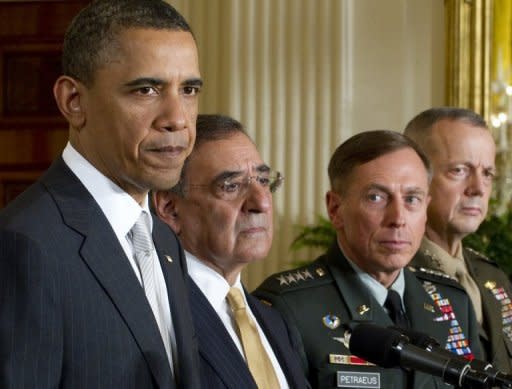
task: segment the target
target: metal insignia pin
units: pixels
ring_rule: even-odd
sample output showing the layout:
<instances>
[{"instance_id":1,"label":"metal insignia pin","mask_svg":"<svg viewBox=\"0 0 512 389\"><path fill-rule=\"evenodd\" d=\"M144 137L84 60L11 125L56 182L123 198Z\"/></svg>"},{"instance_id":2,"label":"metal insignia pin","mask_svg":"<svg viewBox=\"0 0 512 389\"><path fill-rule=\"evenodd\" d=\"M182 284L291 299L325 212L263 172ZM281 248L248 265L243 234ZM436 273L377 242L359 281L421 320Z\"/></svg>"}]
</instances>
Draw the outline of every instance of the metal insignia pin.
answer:
<instances>
[{"instance_id":1,"label":"metal insignia pin","mask_svg":"<svg viewBox=\"0 0 512 389\"><path fill-rule=\"evenodd\" d=\"M165 257L169 263L172 263L173 261L172 257L168 255L165 255Z\"/></svg>"},{"instance_id":2,"label":"metal insignia pin","mask_svg":"<svg viewBox=\"0 0 512 389\"><path fill-rule=\"evenodd\" d=\"M360 306L357 309L359 314L362 315L363 315L371 309L366 305L364 304Z\"/></svg>"},{"instance_id":3,"label":"metal insignia pin","mask_svg":"<svg viewBox=\"0 0 512 389\"><path fill-rule=\"evenodd\" d=\"M330 329L336 329L341 323L340 319L337 316L330 314L327 315L322 318L322 320L323 324Z\"/></svg>"},{"instance_id":4,"label":"metal insignia pin","mask_svg":"<svg viewBox=\"0 0 512 389\"><path fill-rule=\"evenodd\" d=\"M424 303L424 309L430 312L434 313L435 311L434 306L430 304L426 303Z\"/></svg>"},{"instance_id":5,"label":"metal insignia pin","mask_svg":"<svg viewBox=\"0 0 512 389\"><path fill-rule=\"evenodd\" d=\"M321 268L318 268L317 267L316 272L319 275L317 276L323 277L321 276L325 275L325 271Z\"/></svg>"},{"instance_id":6,"label":"metal insignia pin","mask_svg":"<svg viewBox=\"0 0 512 389\"><path fill-rule=\"evenodd\" d=\"M491 280L487 280L489 281L486 281L484 285L487 289L491 290L495 288L496 286L496 282Z\"/></svg>"}]
</instances>

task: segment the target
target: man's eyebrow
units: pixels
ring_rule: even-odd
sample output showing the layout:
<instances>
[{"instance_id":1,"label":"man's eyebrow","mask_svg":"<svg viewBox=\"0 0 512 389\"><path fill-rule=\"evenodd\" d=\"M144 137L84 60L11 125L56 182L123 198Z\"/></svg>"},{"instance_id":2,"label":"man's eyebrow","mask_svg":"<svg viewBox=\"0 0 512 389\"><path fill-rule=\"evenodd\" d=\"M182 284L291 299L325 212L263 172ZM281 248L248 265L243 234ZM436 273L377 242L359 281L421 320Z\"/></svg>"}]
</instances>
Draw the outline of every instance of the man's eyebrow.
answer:
<instances>
[{"instance_id":1,"label":"man's eyebrow","mask_svg":"<svg viewBox=\"0 0 512 389\"><path fill-rule=\"evenodd\" d=\"M203 85L203 80L200 78L192 78L184 81L183 84L185 86L191 86L202 87Z\"/></svg>"},{"instance_id":2,"label":"man's eyebrow","mask_svg":"<svg viewBox=\"0 0 512 389\"><path fill-rule=\"evenodd\" d=\"M257 172L262 173L267 173L271 171L271 167L266 164L259 164L255 169Z\"/></svg>"},{"instance_id":3,"label":"man's eyebrow","mask_svg":"<svg viewBox=\"0 0 512 389\"><path fill-rule=\"evenodd\" d=\"M422 195L426 195L427 193L428 192L419 187L409 187L411 188L406 188L406 189L405 193L408 195L415 194Z\"/></svg>"},{"instance_id":4,"label":"man's eyebrow","mask_svg":"<svg viewBox=\"0 0 512 389\"><path fill-rule=\"evenodd\" d=\"M378 190L383 192L387 194L391 194L391 190L387 187L383 185L375 183L370 183L366 188L367 191L372 190Z\"/></svg>"},{"instance_id":5,"label":"man's eyebrow","mask_svg":"<svg viewBox=\"0 0 512 389\"><path fill-rule=\"evenodd\" d=\"M214 177L213 182L222 182L230 178L237 177L242 175L245 173L242 171L223 171Z\"/></svg>"},{"instance_id":6,"label":"man's eyebrow","mask_svg":"<svg viewBox=\"0 0 512 389\"><path fill-rule=\"evenodd\" d=\"M427 193L425 190L420 187L416 186L405 187L405 194L409 195L413 194L417 194L426 195ZM375 183L372 183L365 189L370 190L378 190L383 192L387 194L392 194L392 191L387 187L383 185Z\"/></svg>"},{"instance_id":7,"label":"man's eyebrow","mask_svg":"<svg viewBox=\"0 0 512 389\"><path fill-rule=\"evenodd\" d=\"M163 80L158 78L148 77L141 77L143 78L138 78L133 80L126 83L125 86L129 87L148 86L160 86L165 84L166 82Z\"/></svg>"}]
</instances>

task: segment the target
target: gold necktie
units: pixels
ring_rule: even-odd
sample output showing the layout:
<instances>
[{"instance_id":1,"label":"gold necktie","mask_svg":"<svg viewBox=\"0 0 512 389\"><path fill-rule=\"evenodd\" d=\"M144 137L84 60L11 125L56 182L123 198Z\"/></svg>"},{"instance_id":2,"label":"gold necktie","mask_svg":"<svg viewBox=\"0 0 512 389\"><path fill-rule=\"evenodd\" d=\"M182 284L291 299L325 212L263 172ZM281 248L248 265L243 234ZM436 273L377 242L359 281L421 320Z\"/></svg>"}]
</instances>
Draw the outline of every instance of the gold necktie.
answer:
<instances>
[{"instance_id":1,"label":"gold necktie","mask_svg":"<svg viewBox=\"0 0 512 389\"><path fill-rule=\"evenodd\" d=\"M239 332L239 336L241 340L249 369L259 389L276 389L280 387L274 368L262 343L256 326L247 313L244 299L241 292L238 288L233 287L228 291L227 299L231 308L234 313L235 319Z\"/></svg>"},{"instance_id":2,"label":"gold necktie","mask_svg":"<svg viewBox=\"0 0 512 389\"><path fill-rule=\"evenodd\" d=\"M455 276L461 285L466 291L473 305L478 323L482 324L483 317L482 308L481 296L480 292L476 283L469 274L463 259L456 258L456 269Z\"/></svg>"}]
</instances>

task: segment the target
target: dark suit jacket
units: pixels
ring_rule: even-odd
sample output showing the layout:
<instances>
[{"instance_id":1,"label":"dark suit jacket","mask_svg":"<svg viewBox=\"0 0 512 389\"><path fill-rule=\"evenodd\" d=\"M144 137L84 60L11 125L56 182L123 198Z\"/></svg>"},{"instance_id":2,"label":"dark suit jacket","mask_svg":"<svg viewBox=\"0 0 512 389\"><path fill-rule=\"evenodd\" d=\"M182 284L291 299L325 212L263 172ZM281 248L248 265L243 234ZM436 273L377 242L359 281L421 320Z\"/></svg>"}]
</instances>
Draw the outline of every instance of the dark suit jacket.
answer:
<instances>
[{"instance_id":1,"label":"dark suit jacket","mask_svg":"<svg viewBox=\"0 0 512 389\"><path fill-rule=\"evenodd\" d=\"M481 341L487 360L493 364L495 368L508 373L512 373L512 323L507 320L512 313L512 307L506 303L506 299L512 299L512 288L506 275L494 261L471 249L464 248L463 253L466 265L471 276L475 281L480 291L482 301L483 321L483 327L480 335ZM413 259L413 263L428 268L432 267L435 259L420 250ZM499 293L505 293L507 297L500 298Z\"/></svg>"},{"instance_id":2,"label":"dark suit jacket","mask_svg":"<svg viewBox=\"0 0 512 389\"><path fill-rule=\"evenodd\" d=\"M176 373L178 385L174 383L161 337L149 304L123 250L102 211L83 185L64 163L62 159L58 159L43 177L0 213L0 387L5 388L175 388L199 388L197 372L197 346L192 324L185 281L186 265L183 252L176 238L164 224L155 219L153 237L167 285L173 324L176 332L179 368ZM172 262L166 259L165 255L172 257Z\"/></svg>"},{"instance_id":3,"label":"dark suit jacket","mask_svg":"<svg viewBox=\"0 0 512 389\"><path fill-rule=\"evenodd\" d=\"M268 301L282 313L294 336L301 341L303 362L307 370L309 381L314 388L334 388L340 383L358 379L375 380L378 376L381 388L391 389L405 388L426 389L446 387L442 380L420 372L415 372L405 385L406 376L401 369L384 369L377 366L366 365L353 358L348 348L343 342L345 330L356 322L371 322L385 327L394 325L390 318L361 281L335 243L327 253L305 267L277 274L268 278L253 294L263 300ZM442 313L425 290L418 274L404 269L405 287L404 301L412 329L429 334L444 345L449 337L450 319L438 321ZM427 273L426 280L433 283L444 298L449 298L464 333L469 339L472 347L476 343L474 351L479 357L478 332L473 310L466 294L456 283L445 281L440 277L430 277ZM334 316L339 320L338 325L327 325L335 323Z\"/></svg>"},{"instance_id":4,"label":"dark suit jacket","mask_svg":"<svg viewBox=\"0 0 512 389\"><path fill-rule=\"evenodd\" d=\"M191 308L199 344L199 350L202 382L207 388L257 389L256 385L248 368L240 353L219 317L197 285L189 279ZM277 358L291 388L304 388L308 387L297 352L292 345L288 331L283 320L277 311L262 304L258 300L246 293L247 299L253 313L266 336Z\"/></svg>"}]
</instances>

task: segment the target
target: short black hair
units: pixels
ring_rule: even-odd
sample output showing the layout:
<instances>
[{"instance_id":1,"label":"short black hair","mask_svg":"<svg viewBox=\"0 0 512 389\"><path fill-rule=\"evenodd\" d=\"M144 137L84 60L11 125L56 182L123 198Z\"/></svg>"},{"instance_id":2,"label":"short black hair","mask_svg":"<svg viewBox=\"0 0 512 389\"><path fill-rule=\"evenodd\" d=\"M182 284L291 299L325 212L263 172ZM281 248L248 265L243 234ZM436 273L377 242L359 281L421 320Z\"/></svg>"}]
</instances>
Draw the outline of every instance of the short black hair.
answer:
<instances>
[{"instance_id":1,"label":"short black hair","mask_svg":"<svg viewBox=\"0 0 512 389\"><path fill-rule=\"evenodd\" d=\"M331 158L328 167L328 171L331 187L331 189L342 193L344 190L343 184L347 182L352 171L358 166L376 159L382 156L402 149L409 148L416 152L418 156L422 161L430 181L431 173L431 168L430 163L427 157L423 152L412 140L397 132L388 130L373 130L359 133L353 136L344 142L336 149Z\"/></svg>"},{"instance_id":2,"label":"short black hair","mask_svg":"<svg viewBox=\"0 0 512 389\"><path fill-rule=\"evenodd\" d=\"M65 33L62 58L62 73L78 80L88 86L92 85L96 70L108 61L117 46L117 37L121 31L131 28L143 28L192 32L190 27L182 15L169 4L161 0L95 0L76 15Z\"/></svg>"}]
</instances>

